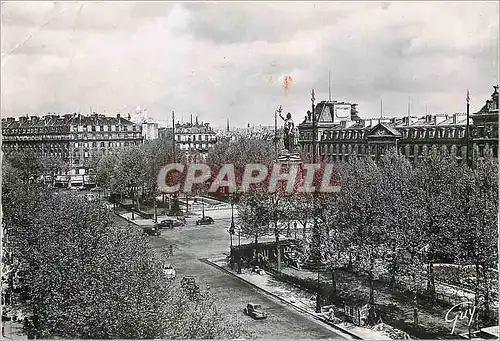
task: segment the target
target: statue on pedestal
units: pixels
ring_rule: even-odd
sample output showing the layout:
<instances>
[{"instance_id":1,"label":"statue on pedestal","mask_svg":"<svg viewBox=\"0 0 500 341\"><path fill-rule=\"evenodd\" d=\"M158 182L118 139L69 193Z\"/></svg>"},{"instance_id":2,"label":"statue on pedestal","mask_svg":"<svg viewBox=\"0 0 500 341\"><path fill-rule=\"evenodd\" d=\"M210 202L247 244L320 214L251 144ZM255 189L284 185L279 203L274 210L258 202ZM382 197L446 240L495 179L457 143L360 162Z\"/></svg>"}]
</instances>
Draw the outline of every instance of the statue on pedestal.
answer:
<instances>
[{"instance_id":1,"label":"statue on pedestal","mask_svg":"<svg viewBox=\"0 0 500 341\"><path fill-rule=\"evenodd\" d=\"M281 115L280 111L279 114L280 118L284 121L283 131L283 135L284 147L290 152L294 151L293 150L294 144L294 132L295 126L291 116L291 113L288 113L286 119Z\"/></svg>"}]
</instances>

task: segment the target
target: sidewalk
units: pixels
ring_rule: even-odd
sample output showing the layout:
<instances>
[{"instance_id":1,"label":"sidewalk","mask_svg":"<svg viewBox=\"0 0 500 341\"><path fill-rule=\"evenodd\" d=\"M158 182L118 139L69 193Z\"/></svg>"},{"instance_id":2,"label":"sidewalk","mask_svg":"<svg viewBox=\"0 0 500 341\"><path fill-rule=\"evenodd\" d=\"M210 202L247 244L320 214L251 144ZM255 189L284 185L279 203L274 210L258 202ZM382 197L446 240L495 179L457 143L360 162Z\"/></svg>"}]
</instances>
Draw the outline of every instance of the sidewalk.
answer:
<instances>
[{"instance_id":1,"label":"sidewalk","mask_svg":"<svg viewBox=\"0 0 500 341\"><path fill-rule=\"evenodd\" d=\"M242 269L242 274L237 274L235 270L231 270L228 265L225 258L214 258L205 260L210 264L231 274L290 305L305 314L307 314L333 327L346 335L349 339L376 340L389 339L389 336L383 332L368 328L359 327L352 324L343 322L335 323L328 321L327 316L327 312L319 313L315 313L315 295L308 292L302 289L274 279L271 275L267 274L260 275L255 273L251 273L249 269Z\"/></svg>"}]
</instances>

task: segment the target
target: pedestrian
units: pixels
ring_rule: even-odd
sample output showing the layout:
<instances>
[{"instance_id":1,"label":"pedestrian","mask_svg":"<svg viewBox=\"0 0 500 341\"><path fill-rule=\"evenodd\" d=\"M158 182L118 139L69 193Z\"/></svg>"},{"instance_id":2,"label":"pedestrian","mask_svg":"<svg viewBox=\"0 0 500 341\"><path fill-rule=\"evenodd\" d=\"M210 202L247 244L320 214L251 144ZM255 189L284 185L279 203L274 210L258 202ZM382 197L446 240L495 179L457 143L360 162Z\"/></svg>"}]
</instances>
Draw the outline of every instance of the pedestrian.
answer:
<instances>
[{"instance_id":1,"label":"pedestrian","mask_svg":"<svg viewBox=\"0 0 500 341\"><path fill-rule=\"evenodd\" d=\"M329 321L333 322L335 317L334 314L333 306L332 308L331 306L329 310L328 317Z\"/></svg>"}]
</instances>

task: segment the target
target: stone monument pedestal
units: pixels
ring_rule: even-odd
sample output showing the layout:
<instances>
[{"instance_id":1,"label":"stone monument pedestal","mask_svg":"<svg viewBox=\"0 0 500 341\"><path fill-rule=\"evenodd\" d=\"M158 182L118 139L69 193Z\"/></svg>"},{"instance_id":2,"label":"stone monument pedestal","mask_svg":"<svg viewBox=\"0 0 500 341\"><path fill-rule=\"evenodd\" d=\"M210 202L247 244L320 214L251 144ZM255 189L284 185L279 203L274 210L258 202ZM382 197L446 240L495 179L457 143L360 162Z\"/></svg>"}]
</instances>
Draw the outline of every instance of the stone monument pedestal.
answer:
<instances>
[{"instance_id":1,"label":"stone monument pedestal","mask_svg":"<svg viewBox=\"0 0 500 341\"><path fill-rule=\"evenodd\" d=\"M291 152L287 149L283 149L279 152L278 157L278 161L284 163L300 163L301 159L299 153L295 150Z\"/></svg>"}]
</instances>

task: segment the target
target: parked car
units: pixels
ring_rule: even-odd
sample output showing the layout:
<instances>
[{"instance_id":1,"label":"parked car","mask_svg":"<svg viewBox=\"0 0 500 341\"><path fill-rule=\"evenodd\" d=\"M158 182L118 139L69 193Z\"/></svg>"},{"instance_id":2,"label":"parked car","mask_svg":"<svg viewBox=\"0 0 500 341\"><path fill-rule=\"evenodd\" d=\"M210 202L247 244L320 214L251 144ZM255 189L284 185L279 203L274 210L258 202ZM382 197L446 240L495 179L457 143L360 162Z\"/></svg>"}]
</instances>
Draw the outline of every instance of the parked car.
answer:
<instances>
[{"instance_id":1,"label":"parked car","mask_svg":"<svg viewBox=\"0 0 500 341\"><path fill-rule=\"evenodd\" d=\"M172 227L176 227L185 225L186 224L177 219L166 219L161 221L154 225L160 228L165 227L169 228Z\"/></svg>"},{"instance_id":2,"label":"parked car","mask_svg":"<svg viewBox=\"0 0 500 341\"><path fill-rule=\"evenodd\" d=\"M214 224L214 219L212 217L206 216L196 221L196 225L207 225Z\"/></svg>"},{"instance_id":3,"label":"parked car","mask_svg":"<svg viewBox=\"0 0 500 341\"><path fill-rule=\"evenodd\" d=\"M163 268L163 270L165 274L168 279L174 279L176 276L176 272L174 268L171 264L165 264Z\"/></svg>"},{"instance_id":4,"label":"parked car","mask_svg":"<svg viewBox=\"0 0 500 341\"><path fill-rule=\"evenodd\" d=\"M193 276L186 276L182 278L181 283L181 287L184 292L190 297L193 299L197 299L199 297L200 293L200 289Z\"/></svg>"},{"instance_id":5,"label":"parked car","mask_svg":"<svg viewBox=\"0 0 500 341\"><path fill-rule=\"evenodd\" d=\"M147 235L154 236L159 236L161 234L160 230L156 227L144 227L143 229L143 233Z\"/></svg>"},{"instance_id":6,"label":"parked car","mask_svg":"<svg viewBox=\"0 0 500 341\"><path fill-rule=\"evenodd\" d=\"M266 312L262 310L261 304L249 303L244 310L244 313L249 316L255 319L263 319L267 318L267 314Z\"/></svg>"}]
</instances>

